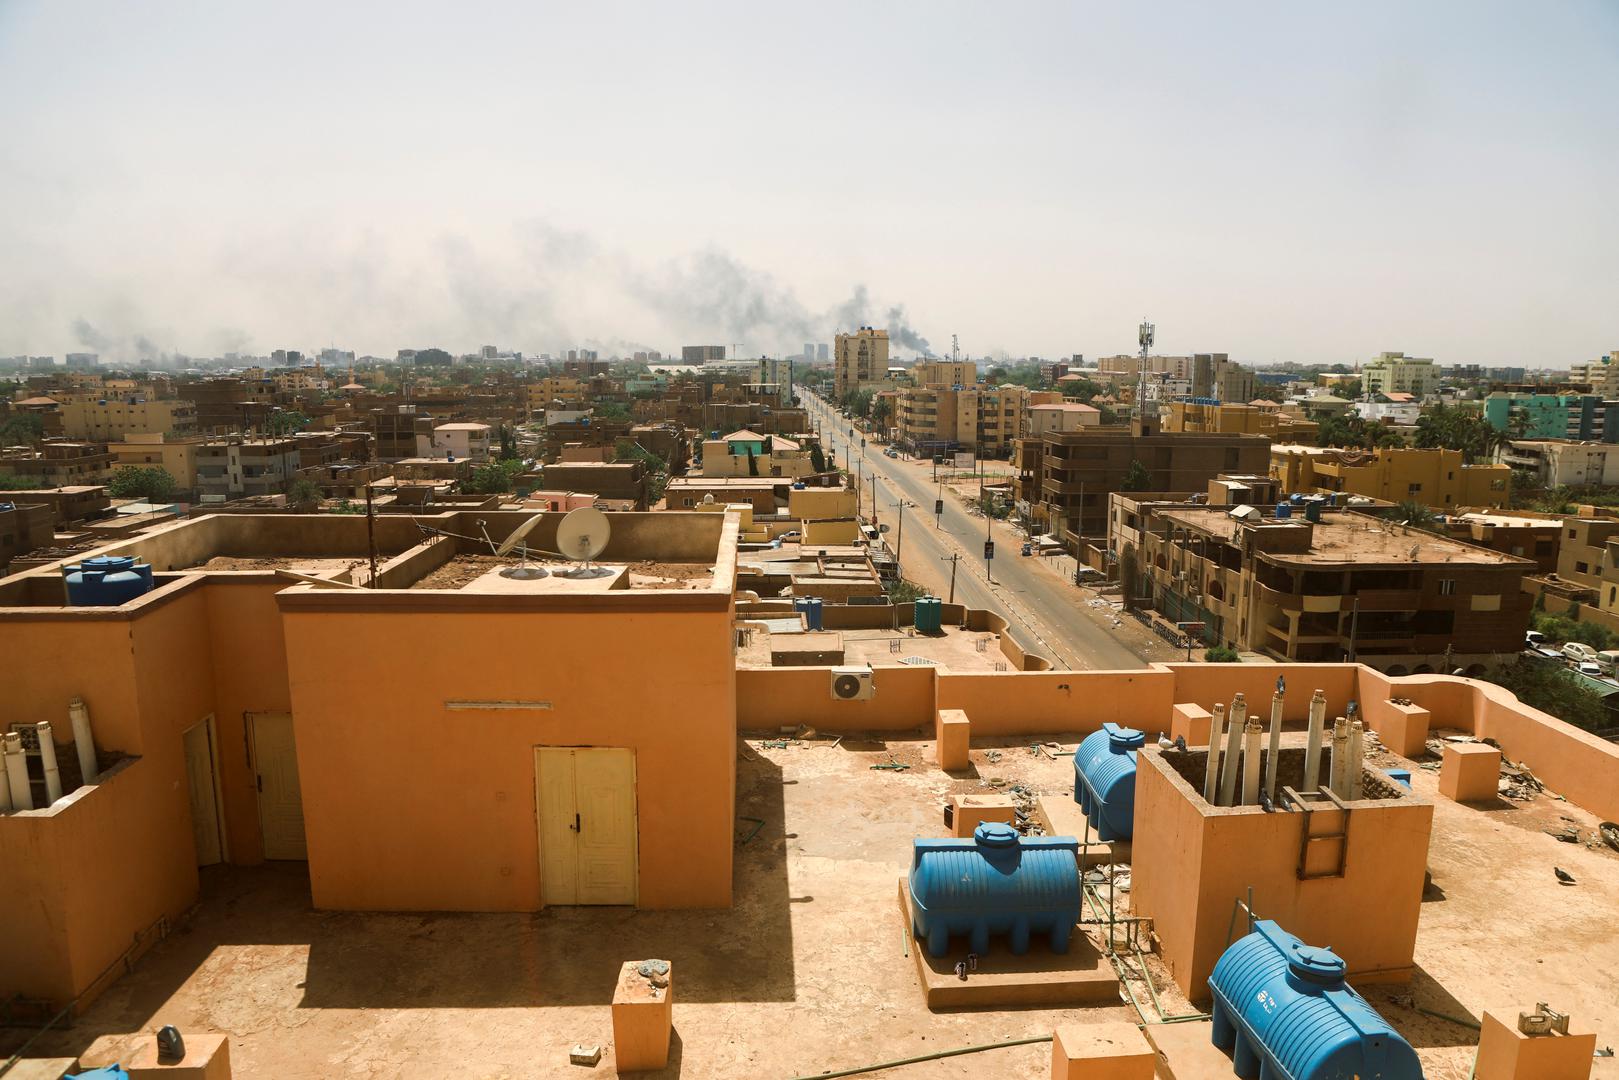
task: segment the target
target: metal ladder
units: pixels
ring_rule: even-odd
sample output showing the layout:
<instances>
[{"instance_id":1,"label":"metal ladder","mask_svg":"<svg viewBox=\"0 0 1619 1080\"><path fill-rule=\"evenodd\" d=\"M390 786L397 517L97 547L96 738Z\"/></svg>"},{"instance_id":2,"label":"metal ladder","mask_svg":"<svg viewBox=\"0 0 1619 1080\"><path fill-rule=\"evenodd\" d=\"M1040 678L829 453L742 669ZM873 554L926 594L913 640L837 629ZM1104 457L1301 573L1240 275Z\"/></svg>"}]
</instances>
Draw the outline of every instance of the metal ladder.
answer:
<instances>
[{"instance_id":1,"label":"metal ladder","mask_svg":"<svg viewBox=\"0 0 1619 1080\"><path fill-rule=\"evenodd\" d=\"M1347 861L1348 839L1351 816L1350 808L1329 788L1321 788L1313 792L1301 793L1289 786L1282 786L1283 801L1302 814L1299 852L1296 873L1298 880L1306 880L1343 876ZM1308 870L1311 845L1332 842L1339 843L1337 865L1333 870L1312 872ZM1312 833L1313 815L1323 810L1340 813L1342 824L1340 832Z\"/></svg>"}]
</instances>

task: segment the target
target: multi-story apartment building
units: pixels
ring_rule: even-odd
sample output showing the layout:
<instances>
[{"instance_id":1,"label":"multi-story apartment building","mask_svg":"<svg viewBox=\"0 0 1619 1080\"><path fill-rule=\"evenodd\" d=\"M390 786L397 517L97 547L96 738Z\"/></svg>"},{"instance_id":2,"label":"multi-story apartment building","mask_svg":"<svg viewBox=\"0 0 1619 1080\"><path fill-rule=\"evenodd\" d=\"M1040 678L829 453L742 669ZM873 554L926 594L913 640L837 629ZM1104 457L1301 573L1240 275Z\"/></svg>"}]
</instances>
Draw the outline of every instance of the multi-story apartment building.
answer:
<instances>
[{"instance_id":1,"label":"multi-story apartment building","mask_svg":"<svg viewBox=\"0 0 1619 1080\"><path fill-rule=\"evenodd\" d=\"M1408 357L1400 351L1386 351L1362 367L1361 376L1364 390L1368 392L1404 392L1422 398L1436 391L1440 382L1440 370L1431 359Z\"/></svg>"},{"instance_id":2,"label":"multi-story apartment building","mask_svg":"<svg viewBox=\"0 0 1619 1080\"><path fill-rule=\"evenodd\" d=\"M528 385L526 389L526 406L532 412L543 412L556 404L569 405L583 405L587 399L587 385L579 379L569 376L549 376Z\"/></svg>"},{"instance_id":3,"label":"multi-story apartment building","mask_svg":"<svg viewBox=\"0 0 1619 1080\"><path fill-rule=\"evenodd\" d=\"M1136 381L1145 373L1147 382L1156 386L1154 397L1165 398L1184 387L1184 392L1194 397L1216 399L1223 402L1246 402L1254 397L1255 379L1251 371L1232 361L1226 353L1204 353L1185 356L1148 356L1143 364L1142 357L1125 355L1101 358L1098 362L1098 373L1122 384Z\"/></svg>"},{"instance_id":4,"label":"multi-story apartment building","mask_svg":"<svg viewBox=\"0 0 1619 1080\"><path fill-rule=\"evenodd\" d=\"M1510 497L1511 468L1504 464L1465 465L1460 451L1441 449L1385 448L1369 451L1278 444L1270 448L1270 473L1286 493L1342 493L1395 502L1414 500L1439 511L1452 512L1459 507L1496 507L1505 505Z\"/></svg>"},{"instance_id":5,"label":"multi-story apartment building","mask_svg":"<svg viewBox=\"0 0 1619 1080\"><path fill-rule=\"evenodd\" d=\"M11 476L30 479L49 487L102 484L109 478L114 460L106 444L70 441L45 441L38 450L18 450L11 452L0 452L0 477ZM0 487L6 486L4 480L0 478Z\"/></svg>"},{"instance_id":6,"label":"multi-story apartment building","mask_svg":"<svg viewBox=\"0 0 1619 1080\"><path fill-rule=\"evenodd\" d=\"M112 443L137 434L158 434L184 438L197 432L197 411L193 402L181 400L153 400L140 395L120 395L109 397L85 396L64 400L59 406L64 434L71 438Z\"/></svg>"},{"instance_id":7,"label":"multi-story apartment building","mask_svg":"<svg viewBox=\"0 0 1619 1080\"><path fill-rule=\"evenodd\" d=\"M955 361L932 360L915 363L908 371L914 386L939 388L970 387L978 382L976 364L971 361Z\"/></svg>"},{"instance_id":8,"label":"multi-story apartment building","mask_svg":"<svg viewBox=\"0 0 1619 1080\"><path fill-rule=\"evenodd\" d=\"M1571 486L1602 486L1619 484L1619 446L1612 443L1546 439L1538 440L1509 440L1497 453L1497 460L1502 466L1528 473L1537 487Z\"/></svg>"},{"instance_id":9,"label":"multi-story apartment building","mask_svg":"<svg viewBox=\"0 0 1619 1080\"><path fill-rule=\"evenodd\" d=\"M1564 526L1562 517L1557 516L1526 513L1472 511L1448 518L1443 525L1446 534L1452 538L1502 553L1529 559L1536 564L1534 573L1543 574L1556 572L1559 561L1560 542Z\"/></svg>"},{"instance_id":10,"label":"multi-story apartment building","mask_svg":"<svg viewBox=\"0 0 1619 1080\"><path fill-rule=\"evenodd\" d=\"M1274 442L1313 444L1319 427L1317 423L1283 413L1279 408L1265 408L1252 404L1221 403L1210 400L1169 402L1164 411L1162 423L1163 431L1202 434L1260 434Z\"/></svg>"},{"instance_id":11,"label":"multi-story apartment building","mask_svg":"<svg viewBox=\"0 0 1619 1080\"><path fill-rule=\"evenodd\" d=\"M1200 491L1220 473L1264 473L1271 445L1264 436L1245 434L1198 435L1160 432L1143 423L1085 428L1017 439L1014 452L1014 498L1027 505L1030 518L1045 524L1052 534L1076 551L1083 538L1103 535L1106 528L1108 493L1121 490L1138 461L1148 478L1143 491Z\"/></svg>"},{"instance_id":12,"label":"multi-story apartment building","mask_svg":"<svg viewBox=\"0 0 1619 1080\"><path fill-rule=\"evenodd\" d=\"M726 345L688 345L682 347L682 363L690 365L700 365L726 359Z\"/></svg>"},{"instance_id":13,"label":"multi-story apartment building","mask_svg":"<svg viewBox=\"0 0 1619 1080\"><path fill-rule=\"evenodd\" d=\"M1294 662L1359 661L1397 675L1485 665L1521 649L1532 600L1520 587L1535 563L1353 512L1320 509L1314 503L1309 512L1279 519L1261 507L1219 508L1182 506L1151 511L1140 532L1140 549L1130 549L1120 537L1121 575L1133 575L1131 593L1206 643L1259 652Z\"/></svg>"},{"instance_id":14,"label":"multi-story apartment building","mask_svg":"<svg viewBox=\"0 0 1619 1080\"><path fill-rule=\"evenodd\" d=\"M162 468L172 476L179 491L190 491L196 488L198 448L204 440L197 438L171 439L160 433L154 434L132 434L125 440L109 444L109 450L115 457L117 466L156 467Z\"/></svg>"},{"instance_id":15,"label":"multi-story apartment building","mask_svg":"<svg viewBox=\"0 0 1619 1080\"><path fill-rule=\"evenodd\" d=\"M971 448L984 457L1001 457L1009 455L1013 441L1022 434L1026 412L1031 404L1059 404L1062 396L1057 391L1031 391L1018 385L980 386L953 388L924 386L905 388L896 392L894 424L899 442L923 453L936 453L958 448Z\"/></svg>"},{"instance_id":16,"label":"multi-story apartment building","mask_svg":"<svg viewBox=\"0 0 1619 1080\"><path fill-rule=\"evenodd\" d=\"M1022 434L1026 437L1037 437L1052 433L1074 432L1084 428L1101 426L1101 412L1096 407L1076 402L1061 401L1032 403L1027 407Z\"/></svg>"},{"instance_id":17,"label":"multi-story apartment building","mask_svg":"<svg viewBox=\"0 0 1619 1080\"><path fill-rule=\"evenodd\" d=\"M702 476L707 477L802 477L814 473L812 454L798 442L781 436L772 436L744 429L717 439L703 440Z\"/></svg>"},{"instance_id":18,"label":"multi-story apartment building","mask_svg":"<svg viewBox=\"0 0 1619 1080\"><path fill-rule=\"evenodd\" d=\"M478 462L487 461L490 455L491 439L491 425L479 423L452 423L438 425L433 428L428 452L419 456L441 457Z\"/></svg>"},{"instance_id":19,"label":"multi-story apartment building","mask_svg":"<svg viewBox=\"0 0 1619 1080\"><path fill-rule=\"evenodd\" d=\"M1571 365L1569 376L1569 381L1576 384L1591 386L1594 393L1607 397L1619 396L1619 350L1613 350L1605 357L1586 363Z\"/></svg>"},{"instance_id":20,"label":"multi-story apartment building","mask_svg":"<svg viewBox=\"0 0 1619 1080\"><path fill-rule=\"evenodd\" d=\"M1593 394L1520 393L1497 391L1486 397L1483 404L1485 420L1496 430L1527 439L1562 439L1619 443L1619 400L1608 400Z\"/></svg>"},{"instance_id":21,"label":"multi-story apartment building","mask_svg":"<svg viewBox=\"0 0 1619 1080\"><path fill-rule=\"evenodd\" d=\"M194 403L196 418L196 429L201 435L262 430L273 409L274 383L267 378L253 379L222 377L188 381L175 386L176 397Z\"/></svg>"},{"instance_id":22,"label":"multi-story apartment building","mask_svg":"<svg viewBox=\"0 0 1619 1080\"><path fill-rule=\"evenodd\" d=\"M366 417L373 439L376 457L383 462L393 462L417 456L418 434L430 435L434 425L434 418L426 413L419 413L415 404L397 404L369 410Z\"/></svg>"},{"instance_id":23,"label":"multi-story apartment building","mask_svg":"<svg viewBox=\"0 0 1619 1080\"><path fill-rule=\"evenodd\" d=\"M886 380L889 355L889 340L887 330L863 327L851 334L838 334L835 339L834 380L834 394L837 399L850 391Z\"/></svg>"},{"instance_id":24,"label":"multi-story apartment building","mask_svg":"<svg viewBox=\"0 0 1619 1080\"><path fill-rule=\"evenodd\" d=\"M297 442L290 438L254 438L242 436L228 436L207 439L197 450L197 491L204 496L220 496L230 498L284 493L300 467L300 455Z\"/></svg>"}]
</instances>

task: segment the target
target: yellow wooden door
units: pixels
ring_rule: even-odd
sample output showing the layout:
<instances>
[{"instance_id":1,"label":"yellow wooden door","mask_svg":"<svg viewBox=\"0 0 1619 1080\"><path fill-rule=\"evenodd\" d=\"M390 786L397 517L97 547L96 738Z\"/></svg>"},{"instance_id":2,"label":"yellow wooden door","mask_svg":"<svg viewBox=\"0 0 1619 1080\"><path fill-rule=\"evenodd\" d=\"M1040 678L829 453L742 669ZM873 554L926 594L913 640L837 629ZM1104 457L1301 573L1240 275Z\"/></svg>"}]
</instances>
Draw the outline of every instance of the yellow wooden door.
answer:
<instances>
[{"instance_id":1,"label":"yellow wooden door","mask_svg":"<svg viewBox=\"0 0 1619 1080\"><path fill-rule=\"evenodd\" d=\"M633 750L617 748L537 748L536 753L536 808L538 816L543 901L547 904L633 905L637 898L637 836Z\"/></svg>"},{"instance_id":2,"label":"yellow wooden door","mask_svg":"<svg viewBox=\"0 0 1619 1080\"><path fill-rule=\"evenodd\" d=\"M213 865L223 860L223 849L216 786L216 768L213 741L213 725L210 718L195 725L183 734L188 783L188 790L195 844L197 866Z\"/></svg>"},{"instance_id":3,"label":"yellow wooden door","mask_svg":"<svg viewBox=\"0 0 1619 1080\"><path fill-rule=\"evenodd\" d=\"M251 717L259 814L265 859L306 860L307 852L292 716L281 713L254 713Z\"/></svg>"}]
</instances>

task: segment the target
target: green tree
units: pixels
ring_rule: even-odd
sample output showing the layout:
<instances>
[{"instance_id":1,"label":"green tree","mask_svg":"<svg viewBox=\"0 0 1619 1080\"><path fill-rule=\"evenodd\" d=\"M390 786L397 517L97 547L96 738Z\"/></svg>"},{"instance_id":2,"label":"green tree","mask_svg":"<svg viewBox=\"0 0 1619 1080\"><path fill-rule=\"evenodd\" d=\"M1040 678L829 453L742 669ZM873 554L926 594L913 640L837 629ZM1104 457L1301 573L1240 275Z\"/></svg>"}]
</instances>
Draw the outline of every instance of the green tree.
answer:
<instances>
[{"instance_id":1,"label":"green tree","mask_svg":"<svg viewBox=\"0 0 1619 1080\"><path fill-rule=\"evenodd\" d=\"M1132 459L1130 466L1120 485L1120 490L1127 492L1137 492L1150 490L1152 483L1151 475L1143 463L1138 459Z\"/></svg>"},{"instance_id":2,"label":"green tree","mask_svg":"<svg viewBox=\"0 0 1619 1080\"><path fill-rule=\"evenodd\" d=\"M895 605L909 603L913 603L924 596L928 595L924 589L914 583L902 578L896 578L886 584L885 589L890 603Z\"/></svg>"},{"instance_id":3,"label":"green tree","mask_svg":"<svg viewBox=\"0 0 1619 1080\"><path fill-rule=\"evenodd\" d=\"M1205 662L1214 663L1231 663L1240 661L1240 656L1235 650L1225 646L1213 646L1205 650L1204 655Z\"/></svg>"},{"instance_id":4,"label":"green tree","mask_svg":"<svg viewBox=\"0 0 1619 1080\"><path fill-rule=\"evenodd\" d=\"M872 423L880 428L886 428L890 422L893 406L893 399L885 396L875 396L872 400L870 410Z\"/></svg>"},{"instance_id":5,"label":"green tree","mask_svg":"<svg viewBox=\"0 0 1619 1080\"><path fill-rule=\"evenodd\" d=\"M632 417L628 406L621 402L613 401L603 401L593 406L593 416L598 419L611 420L627 420Z\"/></svg>"},{"instance_id":6,"label":"green tree","mask_svg":"<svg viewBox=\"0 0 1619 1080\"><path fill-rule=\"evenodd\" d=\"M1421 502L1407 499L1396 504L1386 515L1389 520L1398 522L1402 521L1413 527L1428 529L1434 525L1438 516L1433 510Z\"/></svg>"},{"instance_id":7,"label":"green tree","mask_svg":"<svg viewBox=\"0 0 1619 1080\"><path fill-rule=\"evenodd\" d=\"M1258 383L1255 388L1254 395L1255 399L1279 403L1284 400L1284 393L1282 387L1268 383Z\"/></svg>"},{"instance_id":8,"label":"green tree","mask_svg":"<svg viewBox=\"0 0 1619 1080\"><path fill-rule=\"evenodd\" d=\"M1487 461L1493 457L1494 451L1507 440L1505 433L1497 430L1487 423L1481 413L1454 406L1440 405L1420 415L1416 424L1415 445L1420 448L1439 448L1461 451L1465 462Z\"/></svg>"},{"instance_id":9,"label":"green tree","mask_svg":"<svg viewBox=\"0 0 1619 1080\"><path fill-rule=\"evenodd\" d=\"M826 465L825 456L819 444L813 444L810 448L810 457L812 468L815 472L820 473L826 471Z\"/></svg>"},{"instance_id":10,"label":"green tree","mask_svg":"<svg viewBox=\"0 0 1619 1080\"><path fill-rule=\"evenodd\" d=\"M501 424L498 429L498 438L499 446L498 459L503 460L517 460L519 456L516 432L509 425Z\"/></svg>"},{"instance_id":11,"label":"green tree","mask_svg":"<svg viewBox=\"0 0 1619 1080\"><path fill-rule=\"evenodd\" d=\"M1571 673L1562 666L1520 657L1513 662L1491 666L1483 675L1483 679L1505 687L1525 703L1576 727L1588 730L1598 730L1612 725L1613 721L1602 696L1588 689Z\"/></svg>"},{"instance_id":12,"label":"green tree","mask_svg":"<svg viewBox=\"0 0 1619 1080\"><path fill-rule=\"evenodd\" d=\"M472 494L498 494L512 491L512 474L497 461L478 465L473 468L469 477L462 485L464 490Z\"/></svg>"},{"instance_id":13,"label":"green tree","mask_svg":"<svg viewBox=\"0 0 1619 1080\"><path fill-rule=\"evenodd\" d=\"M171 497L177 486L175 478L164 468L157 466L148 467L125 465L114 471L107 485L109 495L116 498L142 499L154 502L163 502Z\"/></svg>"},{"instance_id":14,"label":"green tree","mask_svg":"<svg viewBox=\"0 0 1619 1080\"><path fill-rule=\"evenodd\" d=\"M0 419L0 446L37 445L43 437L44 424L42 419L37 415L25 412L12 414Z\"/></svg>"},{"instance_id":15,"label":"green tree","mask_svg":"<svg viewBox=\"0 0 1619 1080\"><path fill-rule=\"evenodd\" d=\"M317 511L320 507L323 497L321 487L308 477L297 477L288 485L287 496L288 504L301 512L308 513Z\"/></svg>"},{"instance_id":16,"label":"green tree","mask_svg":"<svg viewBox=\"0 0 1619 1080\"><path fill-rule=\"evenodd\" d=\"M301 431L310 425L311 419L301 411L283 409L272 412L267 422L267 429L273 435L282 436Z\"/></svg>"}]
</instances>

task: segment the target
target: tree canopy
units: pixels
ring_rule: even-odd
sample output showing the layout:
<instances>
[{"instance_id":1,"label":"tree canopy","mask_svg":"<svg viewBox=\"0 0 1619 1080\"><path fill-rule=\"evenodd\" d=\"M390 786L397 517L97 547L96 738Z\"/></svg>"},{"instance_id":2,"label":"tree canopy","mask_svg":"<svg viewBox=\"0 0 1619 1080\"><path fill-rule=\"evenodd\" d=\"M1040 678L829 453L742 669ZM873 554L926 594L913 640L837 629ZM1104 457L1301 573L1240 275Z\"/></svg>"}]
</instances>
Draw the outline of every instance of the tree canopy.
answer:
<instances>
[{"instance_id":1,"label":"tree canopy","mask_svg":"<svg viewBox=\"0 0 1619 1080\"><path fill-rule=\"evenodd\" d=\"M125 465L114 471L107 485L109 495L118 498L143 499L154 502L161 502L171 497L177 486L175 478L165 469L159 466L143 466Z\"/></svg>"},{"instance_id":2,"label":"tree canopy","mask_svg":"<svg viewBox=\"0 0 1619 1080\"><path fill-rule=\"evenodd\" d=\"M1120 485L1120 491L1135 492L1151 490L1152 482L1150 472L1139 459L1132 459L1130 466Z\"/></svg>"},{"instance_id":3,"label":"tree canopy","mask_svg":"<svg viewBox=\"0 0 1619 1080\"><path fill-rule=\"evenodd\" d=\"M1461 451L1465 462L1487 461L1504 441L1505 435L1488 424L1481 413L1453 406L1439 405L1418 417L1414 442L1418 448L1440 448Z\"/></svg>"}]
</instances>

